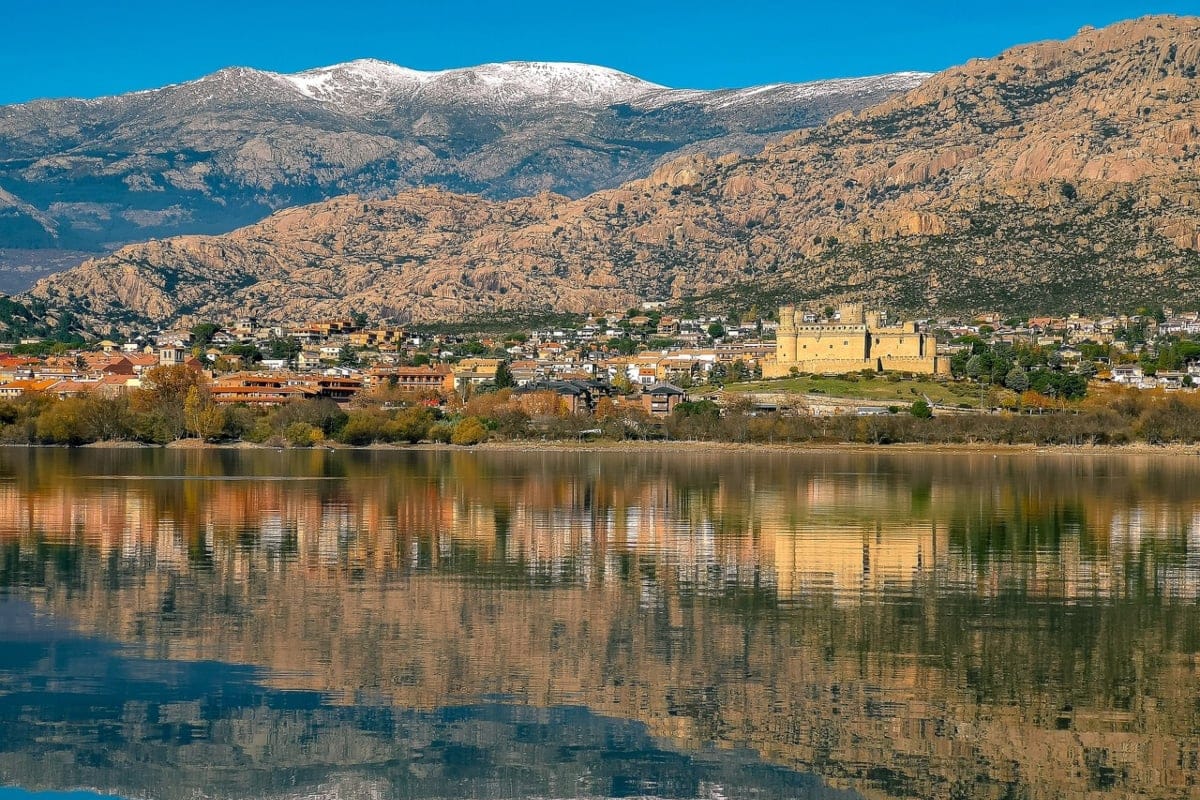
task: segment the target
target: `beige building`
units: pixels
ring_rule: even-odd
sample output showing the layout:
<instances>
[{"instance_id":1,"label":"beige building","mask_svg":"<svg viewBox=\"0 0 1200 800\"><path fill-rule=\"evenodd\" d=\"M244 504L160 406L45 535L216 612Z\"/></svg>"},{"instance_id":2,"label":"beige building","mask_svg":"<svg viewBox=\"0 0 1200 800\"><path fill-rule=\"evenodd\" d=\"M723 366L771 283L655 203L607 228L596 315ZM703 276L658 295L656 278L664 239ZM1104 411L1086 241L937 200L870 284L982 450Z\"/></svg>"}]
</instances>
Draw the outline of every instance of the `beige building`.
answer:
<instances>
[{"instance_id":1,"label":"beige building","mask_svg":"<svg viewBox=\"0 0 1200 800\"><path fill-rule=\"evenodd\" d=\"M909 372L923 374L949 374L949 360L937 358L935 337L920 331L915 322L884 326L878 312L866 312L861 304L846 304L841 307L836 319L829 321L804 322L804 312L790 305L781 307L774 360L767 360L763 366L764 378L784 377L795 371L801 373L845 373L865 370Z\"/></svg>"}]
</instances>

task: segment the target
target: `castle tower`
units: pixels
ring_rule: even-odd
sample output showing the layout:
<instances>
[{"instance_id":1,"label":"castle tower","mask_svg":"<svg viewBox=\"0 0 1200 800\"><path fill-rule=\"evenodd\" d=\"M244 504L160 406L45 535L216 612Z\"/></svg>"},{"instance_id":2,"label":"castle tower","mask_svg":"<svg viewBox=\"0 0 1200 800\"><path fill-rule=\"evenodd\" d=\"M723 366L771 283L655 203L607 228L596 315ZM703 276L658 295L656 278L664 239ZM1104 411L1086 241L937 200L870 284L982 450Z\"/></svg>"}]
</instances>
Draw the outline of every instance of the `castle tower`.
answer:
<instances>
[{"instance_id":1,"label":"castle tower","mask_svg":"<svg viewBox=\"0 0 1200 800\"><path fill-rule=\"evenodd\" d=\"M784 305L779 310L779 324L776 335L776 359L779 364L793 364L797 359L797 333L795 323L796 311L794 305Z\"/></svg>"},{"instance_id":2,"label":"castle tower","mask_svg":"<svg viewBox=\"0 0 1200 800\"><path fill-rule=\"evenodd\" d=\"M856 303L846 303L839 306L839 316L841 325L860 325L864 324L864 309L862 304Z\"/></svg>"}]
</instances>

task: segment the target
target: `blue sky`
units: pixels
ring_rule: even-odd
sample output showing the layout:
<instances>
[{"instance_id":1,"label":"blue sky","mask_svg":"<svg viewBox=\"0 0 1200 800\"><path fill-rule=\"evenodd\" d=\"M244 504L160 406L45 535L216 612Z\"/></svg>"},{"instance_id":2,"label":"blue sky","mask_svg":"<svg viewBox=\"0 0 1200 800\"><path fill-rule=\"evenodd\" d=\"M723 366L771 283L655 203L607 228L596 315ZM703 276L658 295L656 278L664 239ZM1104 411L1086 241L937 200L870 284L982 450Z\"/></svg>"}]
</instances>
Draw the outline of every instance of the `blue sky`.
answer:
<instances>
[{"instance_id":1,"label":"blue sky","mask_svg":"<svg viewBox=\"0 0 1200 800\"><path fill-rule=\"evenodd\" d=\"M560 60L603 64L670 86L705 88L871 74L908 69L933 71L1024 42L1069 36L1084 24L1099 25L1151 13L1200 13L1198 2L1112 2L1104 0L1000 0L982 4L968 0L821 2L761 0L750 2L583 0L374 2L290 0L206 0L3 0L3 44L0 48L0 104L42 97L91 97L187 80L233 64L288 72L362 57L380 58L418 69L438 69L504 60Z\"/></svg>"}]
</instances>

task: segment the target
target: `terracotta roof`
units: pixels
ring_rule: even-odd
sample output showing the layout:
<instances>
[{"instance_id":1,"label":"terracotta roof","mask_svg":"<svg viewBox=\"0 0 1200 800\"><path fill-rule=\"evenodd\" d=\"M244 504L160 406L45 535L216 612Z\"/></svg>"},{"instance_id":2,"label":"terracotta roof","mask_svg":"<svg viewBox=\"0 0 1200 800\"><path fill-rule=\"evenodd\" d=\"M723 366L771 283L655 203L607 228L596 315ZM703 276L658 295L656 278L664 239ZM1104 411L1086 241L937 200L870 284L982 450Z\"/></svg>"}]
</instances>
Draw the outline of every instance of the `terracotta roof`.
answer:
<instances>
[{"instance_id":1,"label":"terracotta roof","mask_svg":"<svg viewBox=\"0 0 1200 800\"><path fill-rule=\"evenodd\" d=\"M0 391L9 390L18 390L24 393L41 392L45 391L58 382L58 379L21 379L12 381L8 383L0 385Z\"/></svg>"}]
</instances>

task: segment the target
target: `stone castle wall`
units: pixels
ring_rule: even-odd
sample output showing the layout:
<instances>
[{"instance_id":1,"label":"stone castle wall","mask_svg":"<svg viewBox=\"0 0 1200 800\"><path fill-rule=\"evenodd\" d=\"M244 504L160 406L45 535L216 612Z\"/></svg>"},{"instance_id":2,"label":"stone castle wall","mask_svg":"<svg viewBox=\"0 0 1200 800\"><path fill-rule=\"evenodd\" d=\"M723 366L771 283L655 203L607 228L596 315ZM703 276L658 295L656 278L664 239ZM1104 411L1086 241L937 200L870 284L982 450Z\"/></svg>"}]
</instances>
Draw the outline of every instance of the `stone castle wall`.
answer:
<instances>
[{"instance_id":1,"label":"stone castle wall","mask_svg":"<svg viewBox=\"0 0 1200 800\"><path fill-rule=\"evenodd\" d=\"M763 365L764 377L785 377L794 370L803 373L842 373L866 370L877 371L886 370L930 374L946 373L949 366L936 357L936 338L920 331L916 324L881 326L879 312L866 312L860 304L849 304L841 307L838 322L828 323L803 323L803 313L792 306L781 306L775 359Z\"/></svg>"}]
</instances>

